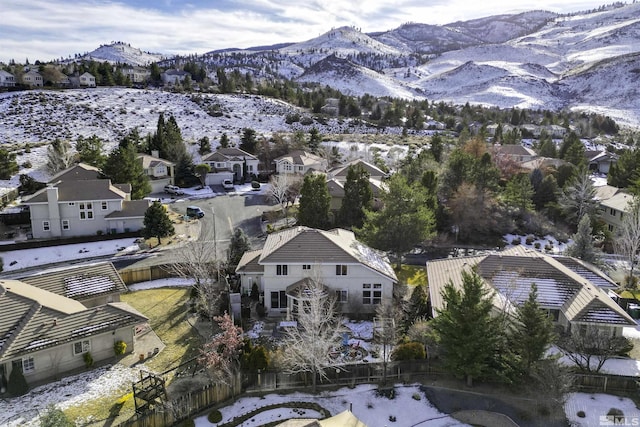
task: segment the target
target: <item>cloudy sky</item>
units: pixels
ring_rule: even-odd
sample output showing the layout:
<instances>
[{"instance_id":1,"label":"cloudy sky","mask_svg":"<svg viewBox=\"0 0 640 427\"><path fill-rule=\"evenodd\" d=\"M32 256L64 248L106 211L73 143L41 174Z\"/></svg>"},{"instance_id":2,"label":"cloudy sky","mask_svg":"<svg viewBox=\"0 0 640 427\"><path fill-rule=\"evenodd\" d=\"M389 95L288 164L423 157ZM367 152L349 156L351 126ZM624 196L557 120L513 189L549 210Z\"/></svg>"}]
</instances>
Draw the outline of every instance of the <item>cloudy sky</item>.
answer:
<instances>
[{"instance_id":1,"label":"cloudy sky","mask_svg":"<svg viewBox=\"0 0 640 427\"><path fill-rule=\"evenodd\" d=\"M25 59L46 61L79 53L86 53L113 41L121 41L146 51L167 54L205 53L212 50L233 47L242 48L286 42L296 42L311 39L333 28L346 25L359 27L363 32L391 30L407 22L443 24L498 14L520 12L525 10L542 9L560 13L566 13L596 8L606 1L568 0L475 0L207 0L125 0L119 1L97 0L0 0L0 61L7 62L12 59L23 64Z\"/></svg>"}]
</instances>

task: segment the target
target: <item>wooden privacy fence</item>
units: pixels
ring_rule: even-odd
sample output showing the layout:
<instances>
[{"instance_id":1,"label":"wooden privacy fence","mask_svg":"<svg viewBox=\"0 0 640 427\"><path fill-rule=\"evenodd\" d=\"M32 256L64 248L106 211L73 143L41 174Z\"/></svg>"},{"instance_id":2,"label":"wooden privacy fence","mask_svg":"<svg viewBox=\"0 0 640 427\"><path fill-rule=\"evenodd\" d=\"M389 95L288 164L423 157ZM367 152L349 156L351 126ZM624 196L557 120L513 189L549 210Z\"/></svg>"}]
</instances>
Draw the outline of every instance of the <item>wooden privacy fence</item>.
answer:
<instances>
[{"instance_id":1,"label":"wooden privacy fence","mask_svg":"<svg viewBox=\"0 0 640 427\"><path fill-rule=\"evenodd\" d=\"M140 282L162 279L171 277L175 277L167 266L163 265L154 265L140 268L119 270L119 273L124 283L128 285Z\"/></svg>"},{"instance_id":2,"label":"wooden privacy fence","mask_svg":"<svg viewBox=\"0 0 640 427\"><path fill-rule=\"evenodd\" d=\"M118 425L118 427L162 427L171 426L198 414L204 410L240 394L241 392L241 382L238 375L232 384L214 384L206 386L199 390L183 394L176 398L155 406L154 408L142 414L137 414L125 422Z\"/></svg>"},{"instance_id":3,"label":"wooden privacy fence","mask_svg":"<svg viewBox=\"0 0 640 427\"><path fill-rule=\"evenodd\" d=\"M623 376L604 374L574 374L573 386L579 391L592 392L624 392L622 393L635 392L638 390L640 383L640 377Z\"/></svg>"}]
</instances>

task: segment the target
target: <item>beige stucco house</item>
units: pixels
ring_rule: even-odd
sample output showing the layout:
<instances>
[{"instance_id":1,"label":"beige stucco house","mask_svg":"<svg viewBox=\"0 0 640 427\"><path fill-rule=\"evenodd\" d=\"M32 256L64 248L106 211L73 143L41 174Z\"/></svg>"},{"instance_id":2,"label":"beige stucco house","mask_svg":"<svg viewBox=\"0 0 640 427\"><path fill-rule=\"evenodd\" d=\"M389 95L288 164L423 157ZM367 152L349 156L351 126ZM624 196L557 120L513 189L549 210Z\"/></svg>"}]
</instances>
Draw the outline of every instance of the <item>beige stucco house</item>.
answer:
<instances>
[{"instance_id":1,"label":"beige stucco house","mask_svg":"<svg viewBox=\"0 0 640 427\"><path fill-rule=\"evenodd\" d=\"M141 162L145 173L149 178L149 182L152 189L152 193L162 192L165 185L174 185L175 170L175 163L166 160L159 157L159 152L154 150L151 155L143 153L138 154L137 158L139 162Z\"/></svg>"},{"instance_id":2,"label":"beige stucco house","mask_svg":"<svg viewBox=\"0 0 640 427\"><path fill-rule=\"evenodd\" d=\"M331 197L330 206L330 210L336 212L340 210L345 193L344 186L347 180L347 175L350 167L361 166L369 175L369 182L373 197L373 206L380 206L379 196L386 188L383 181L387 174L377 167L361 159L355 159L345 164L332 169L327 172L327 185L329 193Z\"/></svg>"},{"instance_id":3,"label":"beige stucco house","mask_svg":"<svg viewBox=\"0 0 640 427\"><path fill-rule=\"evenodd\" d=\"M536 284L538 291L538 302L542 308L547 310L554 320L568 332L581 332L588 326L594 326L613 336L621 336L623 327L636 325L634 319L619 306L608 294L608 290L618 287L615 283L596 267L573 258L564 256L552 256L519 246L507 250L479 256L452 258L430 261L426 264L429 286L429 294L434 317L446 307L442 295L443 289L449 282L461 290L462 284L462 272L475 270L482 279L484 286L493 294L493 302L496 310L514 313L515 307L527 300L532 284Z\"/></svg>"},{"instance_id":4,"label":"beige stucco house","mask_svg":"<svg viewBox=\"0 0 640 427\"><path fill-rule=\"evenodd\" d=\"M220 185L226 179L243 182L247 181L252 175L257 175L258 171L259 161L257 157L241 149L233 147L224 148L220 147L214 152L205 157L201 162L209 165L212 172L207 174L206 185Z\"/></svg>"},{"instance_id":5,"label":"beige stucco house","mask_svg":"<svg viewBox=\"0 0 640 427\"><path fill-rule=\"evenodd\" d=\"M255 282L264 297L264 305L269 316L291 316L298 296L308 284L308 280L316 280L325 286L327 293L335 296L341 311L346 313L373 314L377 305L392 298L394 284L398 281L387 256L357 241L353 233L344 229L321 230L304 227L295 227L270 234L262 250L245 253L235 270L241 279L241 293L248 294Z\"/></svg>"},{"instance_id":6,"label":"beige stucco house","mask_svg":"<svg viewBox=\"0 0 640 427\"><path fill-rule=\"evenodd\" d=\"M298 174L303 175L309 172L326 172L328 165L327 160L310 152L302 150L296 150L279 157L272 161L274 162L276 174Z\"/></svg>"},{"instance_id":7,"label":"beige stucco house","mask_svg":"<svg viewBox=\"0 0 640 427\"><path fill-rule=\"evenodd\" d=\"M70 372L85 367L84 355L89 352L95 364L115 357L114 345L118 340L126 343L127 352L134 351L136 326L146 322L147 318L125 303L115 302L89 307L77 300L45 289L48 285L46 277L32 280L38 287L21 280L0 280L0 370L1 384L6 384L13 369L21 369L28 384L59 378ZM98 293L100 285L90 284L91 277L68 276L68 290L84 289L77 280L84 281ZM94 277L97 282L107 283L108 279L99 275Z\"/></svg>"}]
</instances>

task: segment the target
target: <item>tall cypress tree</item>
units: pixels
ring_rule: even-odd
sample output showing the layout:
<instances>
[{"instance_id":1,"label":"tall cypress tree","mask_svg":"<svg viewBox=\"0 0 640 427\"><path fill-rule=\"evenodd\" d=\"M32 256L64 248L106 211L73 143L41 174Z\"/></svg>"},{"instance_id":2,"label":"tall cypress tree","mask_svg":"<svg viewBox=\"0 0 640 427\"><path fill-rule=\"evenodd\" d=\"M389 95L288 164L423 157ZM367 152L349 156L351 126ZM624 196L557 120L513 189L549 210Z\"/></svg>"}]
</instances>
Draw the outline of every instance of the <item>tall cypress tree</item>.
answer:
<instances>
[{"instance_id":1,"label":"tall cypress tree","mask_svg":"<svg viewBox=\"0 0 640 427\"><path fill-rule=\"evenodd\" d=\"M433 321L434 330L438 333L441 345L445 352L444 359L446 368L459 377L466 378L467 385L473 386L473 379L489 375L495 362L496 354L500 344L500 337L503 333L500 319L491 315L493 308L490 291L484 287L482 278L474 272L463 271L462 276L462 289L458 290L451 281L444 286L442 297L447 305Z\"/></svg>"},{"instance_id":2,"label":"tall cypress tree","mask_svg":"<svg viewBox=\"0 0 640 427\"><path fill-rule=\"evenodd\" d=\"M298 215L298 224L314 228L325 229L330 225L329 216L330 200L331 200L324 175L319 174L317 175L310 174L305 176L300 194L300 199Z\"/></svg>"},{"instance_id":3,"label":"tall cypress tree","mask_svg":"<svg viewBox=\"0 0 640 427\"><path fill-rule=\"evenodd\" d=\"M111 179L112 183L119 184L131 184L132 188L131 199L141 199L151 192L151 188L148 176L144 171L142 163L137 158L137 152L136 147L132 144L125 144L120 146L111 152L106 161L103 170L103 174L107 177Z\"/></svg>"},{"instance_id":4,"label":"tall cypress tree","mask_svg":"<svg viewBox=\"0 0 640 427\"><path fill-rule=\"evenodd\" d=\"M353 227L362 227L365 216L365 211L371 208L373 197L369 181L369 173L360 164L348 166L346 181L344 185L344 196L339 213L339 221L341 225L348 228Z\"/></svg>"}]
</instances>

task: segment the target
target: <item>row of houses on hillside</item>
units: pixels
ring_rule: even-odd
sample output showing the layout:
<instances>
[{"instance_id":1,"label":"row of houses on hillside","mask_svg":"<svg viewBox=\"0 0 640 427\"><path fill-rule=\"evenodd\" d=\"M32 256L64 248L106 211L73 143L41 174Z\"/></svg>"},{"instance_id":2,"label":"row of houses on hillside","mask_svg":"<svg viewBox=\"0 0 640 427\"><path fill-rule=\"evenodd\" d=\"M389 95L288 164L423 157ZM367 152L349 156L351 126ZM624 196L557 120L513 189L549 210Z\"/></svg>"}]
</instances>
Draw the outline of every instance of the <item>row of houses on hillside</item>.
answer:
<instances>
[{"instance_id":1,"label":"row of houses on hillside","mask_svg":"<svg viewBox=\"0 0 640 427\"><path fill-rule=\"evenodd\" d=\"M129 305L120 301L120 294L128 290L112 264L103 262L65 269L43 271L36 275L22 277L18 279L0 279L0 372L0 395L6 392L9 379L13 370L20 369L29 385L58 378L86 367L84 357L89 352L95 364L116 359L114 345L118 342L126 343L126 353L135 352L137 331L143 330L148 319Z\"/></svg>"},{"instance_id":2,"label":"row of houses on hillside","mask_svg":"<svg viewBox=\"0 0 640 427\"><path fill-rule=\"evenodd\" d=\"M35 70L29 70L22 75L21 81L17 81L14 75L4 70L0 70L0 87L13 87L20 83L26 86L34 88L43 87L45 83L42 74ZM87 72L80 75L70 76L64 76L62 80L56 83L59 87L96 87L96 78L91 74Z\"/></svg>"}]
</instances>

